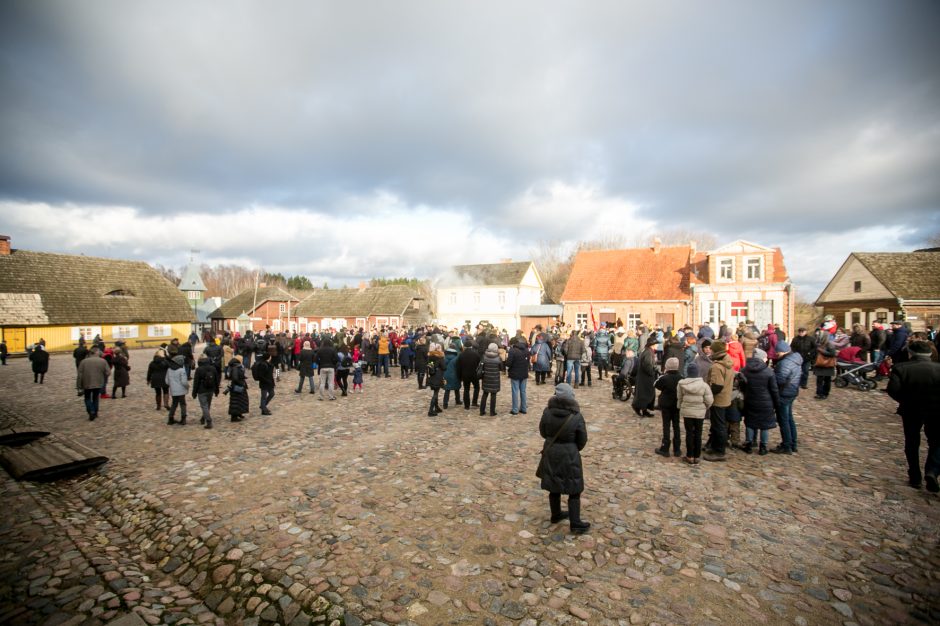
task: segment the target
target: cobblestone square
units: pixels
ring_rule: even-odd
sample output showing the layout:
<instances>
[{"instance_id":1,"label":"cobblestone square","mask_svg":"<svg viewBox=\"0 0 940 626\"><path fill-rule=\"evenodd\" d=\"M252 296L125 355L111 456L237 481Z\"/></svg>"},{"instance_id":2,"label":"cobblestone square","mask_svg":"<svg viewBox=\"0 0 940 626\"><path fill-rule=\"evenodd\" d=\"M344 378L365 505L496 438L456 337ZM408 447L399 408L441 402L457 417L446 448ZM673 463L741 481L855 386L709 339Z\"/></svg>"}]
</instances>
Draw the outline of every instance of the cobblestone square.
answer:
<instances>
[{"instance_id":1,"label":"cobblestone square","mask_svg":"<svg viewBox=\"0 0 940 626\"><path fill-rule=\"evenodd\" d=\"M541 442L536 425L553 387L528 384L529 414L509 415L509 383L505 378L494 418L453 406L434 419L427 416L428 392L418 391L415 379L366 377L364 393L325 402L294 392L296 374L283 375L268 417L259 416L257 386L250 387L252 414L242 424L228 421L226 397L215 399L215 429L200 428L198 403L190 398L188 425L170 427L143 379L152 350L135 350L127 399L103 399L99 419L90 423L74 390L74 364L68 355L54 355L44 385L34 384L25 359L1 368L2 416L7 421L24 418L59 435L74 438L112 459L99 472L50 484L18 483L4 473L0 552L0 624L99 624L132 611L147 623L414 624L844 624L933 623L940 621L939 497L907 487L900 422L886 394L837 388L825 403L805 391L795 404L801 451L794 456L730 454L729 462L694 466L653 454L660 440L660 419L638 419L625 403L612 400L608 380L577 391L591 437L583 454L586 479L583 514L593 525L590 535L572 536L564 524L549 524L547 498L533 475Z\"/></svg>"}]
</instances>

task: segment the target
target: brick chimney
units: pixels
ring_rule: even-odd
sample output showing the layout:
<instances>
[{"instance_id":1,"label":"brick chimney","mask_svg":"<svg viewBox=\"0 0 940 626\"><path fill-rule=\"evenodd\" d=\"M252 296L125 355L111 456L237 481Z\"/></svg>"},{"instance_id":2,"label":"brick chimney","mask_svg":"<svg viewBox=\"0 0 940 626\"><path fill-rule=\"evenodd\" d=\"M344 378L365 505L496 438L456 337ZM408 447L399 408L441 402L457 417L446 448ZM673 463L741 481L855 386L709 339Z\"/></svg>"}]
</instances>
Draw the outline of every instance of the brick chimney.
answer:
<instances>
[{"instance_id":1,"label":"brick chimney","mask_svg":"<svg viewBox=\"0 0 940 626\"><path fill-rule=\"evenodd\" d=\"M367 283L364 281L360 281L358 285L358 291L361 292L365 291L367 287Z\"/></svg>"},{"instance_id":2,"label":"brick chimney","mask_svg":"<svg viewBox=\"0 0 940 626\"><path fill-rule=\"evenodd\" d=\"M506 264L511 263L512 263L512 259L510 258L502 258L504 259L500 259L500 263Z\"/></svg>"},{"instance_id":3,"label":"brick chimney","mask_svg":"<svg viewBox=\"0 0 940 626\"><path fill-rule=\"evenodd\" d=\"M661 247L662 242L660 237L654 237L652 243L652 249L655 255L660 253Z\"/></svg>"},{"instance_id":4,"label":"brick chimney","mask_svg":"<svg viewBox=\"0 0 940 626\"><path fill-rule=\"evenodd\" d=\"M4 235L0 235L0 256L7 256L11 254L10 236Z\"/></svg>"},{"instance_id":5,"label":"brick chimney","mask_svg":"<svg viewBox=\"0 0 940 626\"><path fill-rule=\"evenodd\" d=\"M690 255L693 256L697 253L697 242L693 240L690 240L689 244L690 250Z\"/></svg>"},{"instance_id":6,"label":"brick chimney","mask_svg":"<svg viewBox=\"0 0 940 626\"><path fill-rule=\"evenodd\" d=\"M266 282L262 282L258 283L258 288L265 288L267 287Z\"/></svg>"}]
</instances>

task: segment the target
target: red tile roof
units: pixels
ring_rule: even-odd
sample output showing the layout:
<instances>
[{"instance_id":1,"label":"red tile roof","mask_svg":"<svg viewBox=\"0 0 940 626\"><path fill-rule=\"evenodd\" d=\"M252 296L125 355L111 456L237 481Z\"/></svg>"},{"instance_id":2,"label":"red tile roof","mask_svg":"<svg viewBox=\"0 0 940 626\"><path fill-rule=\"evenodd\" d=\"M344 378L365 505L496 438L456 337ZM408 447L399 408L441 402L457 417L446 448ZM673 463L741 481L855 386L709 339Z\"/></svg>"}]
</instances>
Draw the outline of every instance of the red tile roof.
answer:
<instances>
[{"instance_id":1,"label":"red tile roof","mask_svg":"<svg viewBox=\"0 0 940 626\"><path fill-rule=\"evenodd\" d=\"M773 282L785 282L788 278L787 272L784 263L783 255L781 250L778 246L774 248L773 271Z\"/></svg>"},{"instance_id":2,"label":"red tile roof","mask_svg":"<svg viewBox=\"0 0 940 626\"><path fill-rule=\"evenodd\" d=\"M592 301L596 302L621 301L688 300L690 296L689 287L689 260L691 251L689 246L662 247L657 254L652 248L642 248L615 250L581 251L577 254L564 292L561 298L562 302Z\"/></svg>"}]
</instances>

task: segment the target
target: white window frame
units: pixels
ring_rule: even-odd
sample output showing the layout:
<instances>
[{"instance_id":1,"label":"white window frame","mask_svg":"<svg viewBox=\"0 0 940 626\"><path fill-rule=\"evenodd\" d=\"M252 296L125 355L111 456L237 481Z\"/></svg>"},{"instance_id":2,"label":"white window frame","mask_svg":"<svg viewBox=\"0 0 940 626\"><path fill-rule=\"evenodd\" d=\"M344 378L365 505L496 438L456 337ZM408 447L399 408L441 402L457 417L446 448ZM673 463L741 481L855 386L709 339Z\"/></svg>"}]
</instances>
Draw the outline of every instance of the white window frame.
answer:
<instances>
[{"instance_id":1,"label":"white window frame","mask_svg":"<svg viewBox=\"0 0 940 626\"><path fill-rule=\"evenodd\" d=\"M588 323L588 313L584 312L582 313L578 312L580 313L576 313L575 327L579 329L586 328Z\"/></svg>"},{"instance_id":2,"label":"white window frame","mask_svg":"<svg viewBox=\"0 0 940 626\"><path fill-rule=\"evenodd\" d=\"M280 315L286 314L287 310L287 304L282 302L278 304L278 310Z\"/></svg>"},{"instance_id":3,"label":"white window frame","mask_svg":"<svg viewBox=\"0 0 940 626\"><path fill-rule=\"evenodd\" d=\"M279 319L274 319L271 324L272 330L276 332L280 332L281 328L281 320Z\"/></svg>"},{"instance_id":4,"label":"white window frame","mask_svg":"<svg viewBox=\"0 0 940 626\"><path fill-rule=\"evenodd\" d=\"M627 313L627 329L636 329L640 325L641 321L641 314L637 313Z\"/></svg>"},{"instance_id":5,"label":"white window frame","mask_svg":"<svg viewBox=\"0 0 940 626\"><path fill-rule=\"evenodd\" d=\"M81 338L84 338L87 342L93 340L96 335L99 336L102 334L102 328L99 326L77 326L71 328L71 337L72 341L77 341Z\"/></svg>"},{"instance_id":6,"label":"white window frame","mask_svg":"<svg viewBox=\"0 0 940 626\"><path fill-rule=\"evenodd\" d=\"M740 300L736 301L730 301L728 305L728 318L737 321L744 321L748 318L748 314L750 310L749 301L743 300L745 301ZM737 315L733 312L741 307L735 307L735 302L742 303L743 301L744 307L744 315Z\"/></svg>"},{"instance_id":7,"label":"white window frame","mask_svg":"<svg viewBox=\"0 0 940 626\"><path fill-rule=\"evenodd\" d=\"M481 293L480 291L477 291L473 292L473 305L477 307L479 307L481 302Z\"/></svg>"},{"instance_id":8,"label":"white window frame","mask_svg":"<svg viewBox=\"0 0 940 626\"><path fill-rule=\"evenodd\" d=\"M498 307L501 309L505 308L506 304L506 293L503 289L497 292L497 297Z\"/></svg>"},{"instance_id":9,"label":"white window frame","mask_svg":"<svg viewBox=\"0 0 940 626\"><path fill-rule=\"evenodd\" d=\"M172 327L167 324L148 325L148 337L155 338L169 337L172 336Z\"/></svg>"},{"instance_id":10,"label":"white window frame","mask_svg":"<svg viewBox=\"0 0 940 626\"><path fill-rule=\"evenodd\" d=\"M187 294L188 299L192 300L196 300L199 299L200 295L201 292L197 291L188 291Z\"/></svg>"},{"instance_id":11,"label":"white window frame","mask_svg":"<svg viewBox=\"0 0 940 626\"><path fill-rule=\"evenodd\" d=\"M130 339L137 338L139 330L137 325L128 325L124 326L112 326L111 333L113 339Z\"/></svg>"},{"instance_id":12,"label":"white window frame","mask_svg":"<svg viewBox=\"0 0 940 626\"><path fill-rule=\"evenodd\" d=\"M716 300L705 301L703 309L704 317L703 321L707 324L718 324L722 318L722 301Z\"/></svg>"},{"instance_id":13,"label":"white window frame","mask_svg":"<svg viewBox=\"0 0 940 626\"><path fill-rule=\"evenodd\" d=\"M734 257L722 257L718 259L718 271L717 280L720 282L734 282L735 272L735 261ZM723 264L727 262L730 264L730 276L726 277L723 274Z\"/></svg>"},{"instance_id":14,"label":"white window frame","mask_svg":"<svg viewBox=\"0 0 940 626\"><path fill-rule=\"evenodd\" d=\"M449 293L449 305L454 306L458 305L457 304L457 291L453 291Z\"/></svg>"},{"instance_id":15,"label":"white window frame","mask_svg":"<svg viewBox=\"0 0 940 626\"><path fill-rule=\"evenodd\" d=\"M388 317L376 317L376 325L380 328L383 326L387 326L389 325L389 321Z\"/></svg>"},{"instance_id":16,"label":"white window frame","mask_svg":"<svg viewBox=\"0 0 940 626\"><path fill-rule=\"evenodd\" d=\"M755 282L763 280L764 274L764 256L753 256L745 258L745 274L744 276L745 280ZM758 276L754 277L750 276L752 267L751 262L757 260L757 266Z\"/></svg>"},{"instance_id":17,"label":"white window frame","mask_svg":"<svg viewBox=\"0 0 940 626\"><path fill-rule=\"evenodd\" d=\"M355 320L355 324L357 328L365 328L367 321L367 319L362 317L357 317Z\"/></svg>"}]
</instances>

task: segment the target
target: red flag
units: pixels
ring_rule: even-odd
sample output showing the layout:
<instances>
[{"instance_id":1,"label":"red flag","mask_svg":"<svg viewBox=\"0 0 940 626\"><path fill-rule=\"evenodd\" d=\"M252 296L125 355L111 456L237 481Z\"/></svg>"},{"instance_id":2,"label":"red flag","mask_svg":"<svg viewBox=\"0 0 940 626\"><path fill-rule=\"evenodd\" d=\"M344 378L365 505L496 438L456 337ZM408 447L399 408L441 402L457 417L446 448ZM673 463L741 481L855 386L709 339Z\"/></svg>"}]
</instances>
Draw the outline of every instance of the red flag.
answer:
<instances>
[{"instance_id":1,"label":"red flag","mask_svg":"<svg viewBox=\"0 0 940 626\"><path fill-rule=\"evenodd\" d=\"M593 308L593 304L591 304L590 307L590 313L592 325L595 332L598 330L598 325L595 319Z\"/></svg>"}]
</instances>

